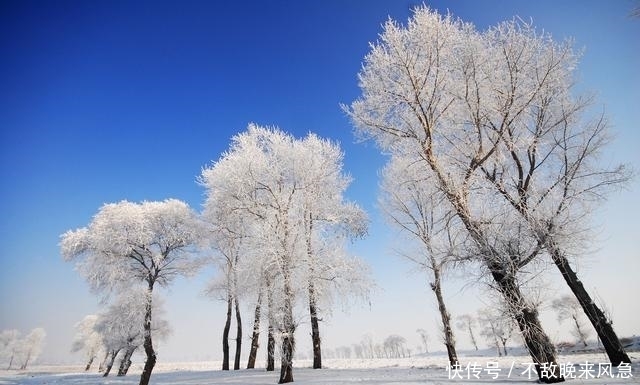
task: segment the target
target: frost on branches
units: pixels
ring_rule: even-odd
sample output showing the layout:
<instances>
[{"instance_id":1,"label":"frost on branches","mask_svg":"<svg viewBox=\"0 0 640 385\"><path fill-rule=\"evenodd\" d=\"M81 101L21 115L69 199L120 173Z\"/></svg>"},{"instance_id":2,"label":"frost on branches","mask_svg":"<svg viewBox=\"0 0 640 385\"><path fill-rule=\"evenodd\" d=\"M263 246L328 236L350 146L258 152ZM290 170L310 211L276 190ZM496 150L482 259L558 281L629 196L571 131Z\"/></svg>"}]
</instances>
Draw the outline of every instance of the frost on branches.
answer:
<instances>
[{"instance_id":1,"label":"frost on branches","mask_svg":"<svg viewBox=\"0 0 640 385\"><path fill-rule=\"evenodd\" d=\"M135 293L135 298L142 301L142 306L137 306L144 350L146 355L146 361L140 380L140 385L147 385L157 358L153 344L152 329L154 318L152 295L156 285L168 286L176 276L192 274L198 266L195 256L196 246L201 238L201 224L196 214L183 202L173 199L160 202L151 202L133 203L125 201L103 205L87 227L67 232L62 235L61 248L63 258L68 261L75 261L80 272L88 282L93 290L107 297L113 293L123 296ZM139 289L142 284L143 290Z\"/></svg>"},{"instance_id":2,"label":"frost on branches","mask_svg":"<svg viewBox=\"0 0 640 385\"><path fill-rule=\"evenodd\" d=\"M347 254L343 245L347 239L364 236L367 228L366 214L355 204L344 200L343 194L351 179L342 173L342 152L336 144L311 134L300 140L279 130L250 125L247 131L233 137L230 149L217 161L203 170L200 181L207 189L207 198L203 215L211 229L211 239L223 262L227 267L222 286L229 288L229 297L249 294L258 298L254 323L254 338L250 355L255 361L256 332L259 328L260 310L263 294L267 296L269 324L278 329L282 347L280 383L293 381L292 365L296 324L293 314L297 299L306 295L311 324L315 368L321 367L319 313L329 311L335 293L339 293L342 299L351 296L366 296L371 285L367 267L362 261ZM241 288L238 277L253 277Z\"/></svg>"},{"instance_id":3,"label":"frost on branches","mask_svg":"<svg viewBox=\"0 0 640 385\"><path fill-rule=\"evenodd\" d=\"M403 255L421 269L426 271L430 282L430 286L435 295L442 322L442 328L450 365L456 365L458 361L450 315L446 307L442 290L442 277L447 267L457 260L461 259L461 250L466 240L466 235L458 222L454 212L449 208L433 182L429 182L430 175L424 167L408 158L396 155L392 157L383 171L381 187L382 193L380 206L393 226L409 237L408 245L416 245L415 249L403 251Z\"/></svg>"},{"instance_id":4,"label":"frost on branches","mask_svg":"<svg viewBox=\"0 0 640 385\"><path fill-rule=\"evenodd\" d=\"M604 168L597 159L607 141L607 124L604 116L589 117L589 99L573 97L574 71L578 60L569 42L557 43L551 37L520 21L507 21L480 33L472 25L423 7L416 9L406 26L391 21L387 22L378 42L372 45L359 76L362 96L345 108L362 136L375 140L383 151L408 159L430 175L425 183L434 184L471 239L477 257L503 297L511 315L516 321L538 370L541 364L555 362L555 350L540 325L536 309L521 293L518 277L523 267L535 259L549 256L560 271L603 341L612 364L629 361L609 321L591 299L567 260L584 234L583 221L589 212L589 205L600 200L610 187L625 181L629 175L624 167Z\"/></svg>"},{"instance_id":5,"label":"frost on branches","mask_svg":"<svg viewBox=\"0 0 640 385\"><path fill-rule=\"evenodd\" d=\"M20 331L13 329L0 331L0 360L7 370L18 368L21 370L27 369L28 365L37 359L42 350L46 333L43 328L35 328L28 333L24 338L20 338Z\"/></svg>"}]
</instances>

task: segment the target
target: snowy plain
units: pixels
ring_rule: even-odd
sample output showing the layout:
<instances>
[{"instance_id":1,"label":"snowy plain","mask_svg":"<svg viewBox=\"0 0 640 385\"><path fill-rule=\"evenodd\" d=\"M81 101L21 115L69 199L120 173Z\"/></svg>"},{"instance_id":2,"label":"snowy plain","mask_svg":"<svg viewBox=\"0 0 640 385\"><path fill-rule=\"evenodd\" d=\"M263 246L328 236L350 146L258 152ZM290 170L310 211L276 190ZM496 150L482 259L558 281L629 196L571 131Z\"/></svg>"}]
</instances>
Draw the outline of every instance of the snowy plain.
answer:
<instances>
[{"instance_id":1,"label":"snowy plain","mask_svg":"<svg viewBox=\"0 0 640 385\"><path fill-rule=\"evenodd\" d=\"M517 356L496 358L484 356L470 356L461 358L462 369L455 378L446 368L446 356L437 355L395 359L343 359L325 360L325 368L318 370L311 369L311 361L299 360L294 363L294 383L312 385L341 385L364 384L380 385L403 384L407 385L470 384L502 383L507 384L537 384L537 378L527 371L528 356ZM160 385L202 385L225 384L268 385L277 384L278 372L267 372L262 368L234 371L221 371L219 362L159 363L153 373L150 383ZM134 364L126 377L109 376L105 378L94 372L84 373L81 366L35 366L26 371L0 371L0 385L41 385L48 384L71 385L102 385L111 384L134 385L138 383L142 364ZM631 370L619 372L614 367L611 372L613 379L608 375L598 375L598 365L607 361L603 354L582 354L560 355L557 363L575 368L572 376L568 376L567 384L640 384L640 354L633 352Z\"/></svg>"}]
</instances>

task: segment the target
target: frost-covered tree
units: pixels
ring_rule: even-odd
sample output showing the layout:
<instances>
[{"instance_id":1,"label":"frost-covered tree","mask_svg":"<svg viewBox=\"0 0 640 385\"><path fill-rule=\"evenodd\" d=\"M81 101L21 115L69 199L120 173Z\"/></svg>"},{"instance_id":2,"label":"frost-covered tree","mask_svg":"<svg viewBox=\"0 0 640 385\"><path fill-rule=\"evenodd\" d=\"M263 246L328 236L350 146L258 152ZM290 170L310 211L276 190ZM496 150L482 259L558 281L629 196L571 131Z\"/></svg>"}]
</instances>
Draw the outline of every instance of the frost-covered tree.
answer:
<instances>
[{"instance_id":1,"label":"frost-covered tree","mask_svg":"<svg viewBox=\"0 0 640 385\"><path fill-rule=\"evenodd\" d=\"M457 317L457 322L456 324L459 329L468 332L470 340L477 352L478 348L476 340L473 329L476 323L476 319L472 315L468 314L462 314Z\"/></svg>"},{"instance_id":2,"label":"frost-covered tree","mask_svg":"<svg viewBox=\"0 0 640 385\"><path fill-rule=\"evenodd\" d=\"M407 356L406 341L404 337L395 334L387 337L382 344L386 357L391 358L399 358Z\"/></svg>"},{"instance_id":3,"label":"frost-covered tree","mask_svg":"<svg viewBox=\"0 0 640 385\"><path fill-rule=\"evenodd\" d=\"M457 249L466 241L460 237L461 231L457 227L455 214L448 207L441 193L435 188L436 184L428 181L430 176L420 164L406 157L393 155L382 173L382 196L380 205L391 223L409 237L410 244L417 244L417 251L404 252L403 256L427 273L431 288L435 295L441 319L445 345L451 365L456 365L458 360L455 348L455 340L450 315L447 309L442 291L442 276L447 265L452 263L457 255Z\"/></svg>"},{"instance_id":4,"label":"frost-covered tree","mask_svg":"<svg viewBox=\"0 0 640 385\"><path fill-rule=\"evenodd\" d=\"M202 226L196 214L183 202L173 199L163 201L135 203L125 201L103 205L87 227L67 232L62 235L61 248L63 258L68 261L76 261L79 272L84 276L93 290L107 296L114 292L125 292L142 284L146 287L143 296L145 301L142 311L143 346L146 356L146 361L140 380L140 385L147 385L156 362L156 353L152 340L153 306L152 295L156 286L168 286L176 276L192 274L199 267L195 260L197 242L202 238Z\"/></svg>"},{"instance_id":5,"label":"frost-covered tree","mask_svg":"<svg viewBox=\"0 0 640 385\"><path fill-rule=\"evenodd\" d=\"M236 135L233 139L231 149L209 168L202 171L201 183L207 187L207 201L205 205L205 216L211 207L222 207L224 211L237 217L236 213L248 214L256 220L247 223L249 234L266 260L264 265L275 274L283 285L271 294L282 300L279 304L279 326L282 339L281 382L291 382L295 326L293 314L294 297L293 274L296 242L294 207L292 196L299 190L291 164L284 163L284 157L291 146L292 139L280 131L270 137L268 130L262 131L257 127L246 134ZM223 221L224 217L218 218L213 221Z\"/></svg>"},{"instance_id":6,"label":"frost-covered tree","mask_svg":"<svg viewBox=\"0 0 640 385\"><path fill-rule=\"evenodd\" d=\"M512 336L515 326L509 313L505 310L504 306L498 306L500 307L485 308L478 311L477 319L481 327L480 334L490 343L494 344L498 355L501 356L507 356L508 352L506 346L507 342Z\"/></svg>"},{"instance_id":7,"label":"frost-covered tree","mask_svg":"<svg viewBox=\"0 0 640 385\"><path fill-rule=\"evenodd\" d=\"M429 340L429 336L426 330L422 329L417 329L416 333L418 333L420 337L420 341L422 345L421 347L424 352L425 353L429 353L429 348L428 350L429 345L428 342Z\"/></svg>"},{"instance_id":8,"label":"frost-covered tree","mask_svg":"<svg viewBox=\"0 0 640 385\"><path fill-rule=\"evenodd\" d=\"M235 309L237 330L236 341L236 350L234 366L234 370L240 370L240 361L242 337L242 323L239 302L239 297L242 291L239 285L240 262L241 254L249 252L250 248L246 247L247 237L243 224L242 214L225 209L225 202L221 201L210 202L204 213L212 228L209 237L215 253L212 260L222 274L210 282L207 292L211 295L221 295L227 306L226 318L223 333L222 341L223 353L222 370L229 370L230 355L229 350L229 335L235 302Z\"/></svg>"},{"instance_id":9,"label":"frost-covered tree","mask_svg":"<svg viewBox=\"0 0 640 385\"><path fill-rule=\"evenodd\" d=\"M27 335L23 339L18 342L18 352L22 362L19 370L25 370L29 363L36 360L40 354L42 350L46 333L43 328L35 328Z\"/></svg>"},{"instance_id":10,"label":"frost-covered tree","mask_svg":"<svg viewBox=\"0 0 640 385\"><path fill-rule=\"evenodd\" d=\"M103 339L101 334L97 332L95 327L98 319L98 315L87 315L75 325L76 333L72 345L72 352L78 352L82 351L86 360L85 371L89 370L103 347Z\"/></svg>"},{"instance_id":11,"label":"frost-covered tree","mask_svg":"<svg viewBox=\"0 0 640 385\"><path fill-rule=\"evenodd\" d=\"M344 193L351 180L342 170L343 153L338 145L310 134L298 143L301 147L298 151L297 161L299 169L303 170L301 181L303 186L301 202L306 252L304 261L307 266L308 296L312 336L313 358L313 369L321 368L321 341L319 325L320 300L331 296L331 287L343 297L347 289L354 289L361 294L367 290L366 276L361 275L364 266L344 256L343 247L339 242L342 237L360 237L365 235L367 230L366 213L356 205L344 199ZM331 286L327 285L328 281L336 284Z\"/></svg>"},{"instance_id":12,"label":"frost-covered tree","mask_svg":"<svg viewBox=\"0 0 640 385\"><path fill-rule=\"evenodd\" d=\"M121 292L108 307L105 311L99 314L94 326L95 332L102 337L102 344L107 352L109 358L105 364L106 368L103 376L108 376L116 358L121 352L121 358L118 372L118 376L125 376L131 364L131 358L135 351L144 345L144 322L147 290L142 284L125 292ZM151 327L151 331L154 341L164 340L169 334L170 329L167 321L162 318L163 311L161 299L156 296L152 302L154 315Z\"/></svg>"},{"instance_id":13,"label":"frost-covered tree","mask_svg":"<svg viewBox=\"0 0 640 385\"><path fill-rule=\"evenodd\" d=\"M558 322L562 322L566 320L570 319L572 324L571 334L585 347L588 346L587 341L589 334L581 318L583 313L580 304L575 297L567 295L554 299L551 304L552 309L557 313L557 318Z\"/></svg>"},{"instance_id":14,"label":"frost-covered tree","mask_svg":"<svg viewBox=\"0 0 640 385\"><path fill-rule=\"evenodd\" d=\"M336 291L348 288L353 291L366 291L368 279L366 265L344 253L341 241L346 237L363 234L366 224L362 210L341 198L348 180L340 171L342 155L337 145L311 134L300 140L279 130L250 125L247 131L233 137L230 149L217 161L203 171L200 181L207 189L204 217L216 227L238 220L242 223L240 236L251 247L243 247L237 266L237 273L264 278L260 284L266 291L269 307L269 319L278 327L282 347L280 383L293 381L292 368L296 324L293 314L296 299L302 294L308 294L312 328L317 331L316 341L319 349L318 308L318 298L328 298L332 288Z\"/></svg>"},{"instance_id":15,"label":"frost-covered tree","mask_svg":"<svg viewBox=\"0 0 640 385\"><path fill-rule=\"evenodd\" d=\"M482 174L482 169L497 152L507 127L491 125L487 115L490 110L498 114L527 99L527 95L515 95L508 89L490 94L508 73L509 61L496 68L494 46L501 44L490 33L481 34L471 25L447 16L442 16L426 7L418 7L406 26L391 21L387 22L378 42L373 44L359 75L362 96L346 109L361 135L376 141L383 151L411 159L424 168L472 242L475 256L507 303L524 339L542 382L564 381L557 370L543 378L540 365L549 364L557 368L555 348L542 328L536 308L523 296L518 276L524 266L539 254L542 246L534 236L521 231L522 221L502 199ZM500 38L517 41L518 34ZM535 79L516 76L528 83Z\"/></svg>"},{"instance_id":16,"label":"frost-covered tree","mask_svg":"<svg viewBox=\"0 0 640 385\"><path fill-rule=\"evenodd\" d=\"M375 356L375 348L373 339L372 335L367 333L367 334L363 335L360 343L363 348L364 356L365 354L367 358L374 358Z\"/></svg>"},{"instance_id":17,"label":"frost-covered tree","mask_svg":"<svg viewBox=\"0 0 640 385\"><path fill-rule=\"evenodd\" d=\"M528 231L546 250L597 332L613 365L630 362L609 320L587 292L570 262L570 258L583 253L588 240L588 218L593 206L603 200L609 192L629 179L630 173L625 165L610 165L599 158L609 141L609 123L603 113L592 113L593 97L576 96L575 72L579 55L574 51L570 42L555 42L550 36L519 20L514 20L499 24L485 33L486 49L490 54L487 61L492 71L491 85L461 114L478 119L470 119L470 128L478 132L486 131L485 126L498 133L493 152L479 167L481 173L490 184L521 217L528 227Z\"/></svg>"},{"instance_id":18,"label":"frost-covered tree","mask_svg":"<svg viewBox=\"0 0 640 385\"><path fill-rule=\"evenodd\" d=\"M8 330L3 330L0 334L0 358L4 360L8 361L7 366L7 370L11 369L13 365L17 353L19 348L20 336L20 332L15 329L10 329Z\"/></svg>"}]
</instances>

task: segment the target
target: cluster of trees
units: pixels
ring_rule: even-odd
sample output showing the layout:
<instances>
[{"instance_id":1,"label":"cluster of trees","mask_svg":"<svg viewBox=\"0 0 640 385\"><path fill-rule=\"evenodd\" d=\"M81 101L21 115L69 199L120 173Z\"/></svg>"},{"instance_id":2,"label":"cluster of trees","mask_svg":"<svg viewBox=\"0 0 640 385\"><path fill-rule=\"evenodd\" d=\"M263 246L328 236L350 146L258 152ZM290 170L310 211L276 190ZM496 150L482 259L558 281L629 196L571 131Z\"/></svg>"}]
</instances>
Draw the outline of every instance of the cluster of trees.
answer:
<instances>
[{"instance_id":1,"label":"cluster of trees","mask_svg":"<svg viewBox=\"0 0 640 385\"><path fill-rule=\"evenodd\" d=\"M517 326L504 303L497 302L479 309L475 315L467 313L457 316L455 324L460 333L466 334L475 350L479 350L477 334L479 335L489 347L495 347L496 355L500 357L508 355L507 344L511 341L521 345L522 341L517 333ZM348 359L352 357L360 359L387 358L398 358L410 356L412 351L406 347L406 341L403 337L396 335L389 336L381 343L374 343L370 335L364 335L360 343L349 346L341 346L326 354L330 358L337 358ZM570 333L575 337L577 342L585 347L590 334L583 320L584 316L581 308L575 297L565 295L551 301L551 308L556 312L558 322L569 321L570 325ZM415 352L429 354L429 334L423 329L417 329L420 344L416 347ZM446 347L446 339L443 332L443 339Z\"/></svg>"},{"instance_id":2,"label":"cluster of trees","mask_svg":"<svg viewBox=\"0 0 640 385\"><path fill-rule=\"evenodd\" d=\"M362 137L374 140L390 157L382 176L383 208L392 223L415 242L416 250L405 254L415 263L426 270L440 310L445 343L452 363L457 360L449 314L442 298L441 274L464 265L473 267L498 294L515 323L538 371L541 382L564 381L559 371L543 378L540 369L542 363L557 367L555 349L540 323L537 306L527 297L523 282L547 260L556 266L600 338L613 365L630 362L609 320L588 294L569 260L582 253L591 207L603 199L609 190L630 178L628 170L622 165L611 167L598 159L608 141L608 123L603 113L591 114L591 98L575 96L574 73L578 57L568 42L556 42L550 36L519 20L506 21L481 32L472 25L423 7L417 7L406 25L388 20L378 41L372 45L359 74L361 97L345 109Z\"/></svg>"},{"instance_id":3,"label":"cluster of trees","mask_svg":"<svg viewBox=\"0 0 640 385\"><path fill-rule=\"evenodd\" d=\"M156 362L153 333L155 321L154 302L154 289L159 286L168 286L177 276L193 274L199 265L197 256L198 244L202 239L203 229L198 216L186 203L173 199L163 201L135 203L125 201L103 205L88 226L63 233L60 246L63 258L68 261L76 261L77 268L95 292L102 295L105 301L112 300L112 306L107 310L104 325L105 349L112 363L119 350L128 350L127 344L139 345L140 339L146 358L139 385L147 385Z\"/></svg>"},{"instance_id":4,"label":"cluster of trees","mask_svg":"<svg viewBox=\"0 0 640 385\"><path fill-rule=\"evenodd\" d=\"M394 334L387 336L382 342L376 342L370 334L365 334L359 343L354 344L350 347L346 346L336 349L338 351L342 351L343 355L338 355L338 358L349 358L352 351L355 358L362 359L387 358L402 358L411 356L411 350L407 346L407 340L402 336Z\"/></svg>"},{"instance_id":5,"label":"cluster of trees","mask_svg":"<svg viewBox=\"0 0 640 385\"><path fill-rule=\"evenodd\" d=\"M464 314L457 317L456 325L463 333L468 334L470 340L476 351L479 349L475 335L478 326L479 328L479 335L484 338L487 345L496 347L496 354L499 356L508 356L507 343L510 339L517 337L514 333L517 327L505 306L497 306L493 307L489 307L478 310L476 317L469 314Z\"/></svg>"},{"instance_id":6,"label":"cluster of trees","mask_svg":"<svg viewBox=\"0 0 640 385\"><path fill-rule=\"evenodd\" d=\"M26 336L22 337L20 331L13 329L0 331L0 358L8 371L13 368L22 370L26 369L28 365L37 359L42 350L46 333L43 328L35 328L29 332Z\"/></svg>"},{"instance_id":7,"label":"cluster of trees","mask_svg":"<svg viewBox=\"0 0 640 385\"><path fill-rule=\"evenodd\" d=\"M475 335L477 331L489 346L495 346L497 356L508 356L507 341L518 338L517 327L504 304L497 303L496 305L480 309L475 317L470 314L463 314L457 317L456 325L460 331L468 335L469 339L476 350L478 350L477 341ZM575 297L567 295L551 300L551 307L556 313L558 322L570 320L570 332L583 347L587 347L590 333L584 322L584 313L579 303Z\"/></svg>"},{"instance_id":8,"label":"cluster of trees","mask_svg":"<svg viewBox=\"0 0 640 385\"><path fill-rule=\"evenodd\" d=\"M242 339L241 300L255 301L252 340L247 368L253 368L256 360L263 314L268 321L267 370L274 370L275 346L278 341L281 354L280 384L293 381L292 364L297 323L294 311L297 306L305 305L311 325L315 368L321 368L321 340L319 323L322 315L330 312L335 301L346 301L350 297L366 297L372 284L366 263L346 252L345 241L364 236L367 230L367 215L355 204L344 199L343 194L351 179L342 172L342 152L337 144L311 134L300 140L277 129L250 125L247 131L233 137L230 149L203 171L199 181L207 190L203 213L195 213L186 203L173 199L157 202L134 203L125 201L103 205L88 226L62 234L61 253L67 261L74 261L92 289L112 304L103 314L88 317L78 325L79 333L75 348L86 352L88 369L100 350L105 354L105 376L120 352L122 356L119 374L126 374L133 352L142 347L147 357L139 384L147 385L156 361L155 340L167 334L167 324L158 318L153 290L158 286L168 286L176 276L192 274L205 263L214 263L220 275L213 279L207 291L219 295L227 302L227 315L223 336L223 369L229 369L229 335L232 315L235 310L237 330L234 369L239 369Z\"/></svg>"},{"instance_id":9,"label":"cluster of trees","mask_svg":"<svg viewBox=\"0 0 640 385\"><path fill-rule=\"evenodd\" d=\"M146 294L143 286L119 294L109 306L102 312L96 315L88 315L76 324L76 335L72 344L72 351L82 353L86 360L85 371L89 371L95 360L102 357L98 370L105 377L109 375L118 355L119 357L119 367L117 375L122 376L126 375L132 363L131 358L137 350L143 348L144 340L144 320L146 300ZM159 298L155 298L153 302L153 317L151 331L154 341L162 340L168 336L170 332L168 322L160 317L163 312Z\"/></svg>"},{"instance_id":10,"label":"cluster of trees","mask_svg":"<svg viewBox=\"0 0 640 385\"><path fill-rule=\"evenodd\" d=\"M247 131L233 137L230 149L217 161L203 170L199 181L208 190L202 218L210 228L209 239L215 252L214 260L220 268L221 275L214 280L211 291L222 293L227 303L227 319L223 339L223 369L229 369L229 348L226 342L234 308L237 328L234 369L239 369L242 332L238 301L245 298L256 301L248 367L253 368L257 351L263 300L266 296L268 328L268 370L273 370L274 332L280 336L281 356L280 383L293 381L292 362L295 346L296 321L294 315L294 306L303 297L311 325L314 368L321 368L321 341L319 323L322 314L330 310L334 299L343 300L352 296L366 296L371 285L367 267L361 260L346 254L344 241L367 234L366 213L355 204L344 199L344 192L351 180L342 171L342 153L338 145L313 134L299 140L275 128L261 127L251 124Z\"/></svg>"}]
</instances>

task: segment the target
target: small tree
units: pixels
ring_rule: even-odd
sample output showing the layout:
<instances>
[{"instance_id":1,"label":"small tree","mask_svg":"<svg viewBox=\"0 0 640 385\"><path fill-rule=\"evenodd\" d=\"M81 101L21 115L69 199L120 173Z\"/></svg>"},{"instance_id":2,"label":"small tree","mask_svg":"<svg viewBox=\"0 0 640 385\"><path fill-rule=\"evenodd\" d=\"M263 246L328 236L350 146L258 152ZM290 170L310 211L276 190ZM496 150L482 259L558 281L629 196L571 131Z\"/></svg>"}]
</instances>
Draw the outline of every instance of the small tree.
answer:
<instances>
[{"instance_id":1,"label":"small tree","mask_svg":"<svg viewBox=\"0 0 640 385\"><path fill-rule=\"evenodd\" d=\"M476 319L469 314L463 314L457 317L457 327L461 330L468 332L471 341L476 351L478 350L476 339L474 335L473 329L476 323Z\"/></svg>"},{"instance_id":2,"label":"small tree","mask_svg":"<svg viewBox=\"0 0 640 385\"><path fill-rule=\"evenodd\" d=\"M425 329L417 329L417 331L415 331L419 334L422 347L424 353L429 353L428 346L429 335L428 334Z\"/></svg>"},{"instance_id":3,"label":"small tree","mask_svg":"<svg viewBox=\"0 0 640 385\"><path fill-rule=\"evenodd\" d=\"M481 330L480 334L489 342L495 344L497 352L499 356L507 356L508 354L506 344L512 336L515 326L513 320L503 306L491 309L487 308L479 310L477 318L481 326Z\"/></svg>"},{"instance_id":4,"label":"small tree","mask_svg":"<svg viewBox=\"0 0 640 385\"><path fill-rule=\"evenodd\" d=\"M97 332L95 328L98 317L97 315L86 315L83 319L74 326L77 331L72 344L72 352L83 352L86 360L85 371L90 370L93 362L103 347L103 337Z\"/></svg>"},{"instance_id":5,"label":"small tree","mask_svg":"<svg viewBox=\"0 0 640 385\"><path fill-rule=\"evenodd\" d=\"M25 370L29 363L36 360L41 352L46 334L45 330L42 328L35 328L22 340L20 342L20 350L22 358L22 363L19 370Z\"/></svg>"},{"instance_id":6,"label":"small tree","mask_svg":"<svg viewBox=\"0 0 640 385\"><path fill-rule=\"evenodd\" d=\"M0 334L0 358L8 360L7 370L10 370L16 357L18 350L20 338L20 331L13 329L9 330L3 330Z\"/></svg>"},{"instance_id":7,"label":"small tree","mask_svg":"<svg viewBox=\"0 0 640 385\"><path fill-rule=\"evenodd\" d=\"M457 249L465 242L463 233L456 225L456 217L452 210L447 209L447 203L441 193L435 188L436 184L429 180L430 176L420 164L408 157L396 154L392 156L383 173L381 206L392 224L410 237L409 239L418 245L418 252L404 253L405 257L427 273L431 288L435 296L441 319L445 345L447 350L450 364L455 366L458 361L455 345L455 340L450 315L445 304L442 289L442 277L447 266L452 263L457 256Z\"/></svg>"},{"instance_id":8,"label":"small tree","mask_svg":"<svg viewBox=\"0 0 640 385\"><path fill-rule=\"evenodd\" d=\"M223 207L225 202L215 201L209 203L204 215L210 223L212 228L210 232L209 239L213 246L215 254L212 260L213 264L219 268L221 276L215 277L210 283L207 292L211 295L222 295L222 299L226 302L226 316L222 339L223 355L222 370L229 370L230 355L229 350L229 336L233 311L235 306L237 332L236 339L236 351L234 365L234 370L240 370L240 362L242 335L242 324L239 303L240 292L239 283L240 255L247 252L251 249L245 246L246 240L246 235L242 226L243 218L232 211Z\"/></svg>"},{"instance_id":9,"label":"small tree","mask_svg":"<svg viewBox=\"0 0 640 385\"><path fill-rule=\"evenodd\" d=\"M572 323L572 328L571 333L585 347L588 347L587 340L589 337L589 333L582 321L582 314L583 314L581 306L577 299L572 296L566 295L553 300L551 305L553 310L557 312L557 318L558 322L562 322L566 320L570 319Z\"/></svg>"},{"instance_id":10,"label":"small tree","mask_svg":"<svg viewBox=\"0 0 640 385\"><path fill-rule=\"evenodd\" d=\"M63 258L68 261L77 261L78 270L88 281L92 289L107 296L113 292L124 292L144 282L145 290L141 295L144 302L142 310L143 345L146 356L146 361L140 380L140 385L147 385L156 362L156 353L152 340L153 306L152 295L156 286L168 286L178 275L187 275L195 272L198 266L194 258L197 242L202 239L202 227L195 213L183 202L173 199L160 202L145 202L138 204L125 201L103 205L87 227L67 232L62 235L61 246Z\"/></svg>"},{"instance_id":11,"label":"small tree","mask_svg":"<svg viewBox=\"0 0 640 385\"><path fill-rule=\"evenodd\" d=\"M146 301L146 288L141 285L125 292L121 292L105 311L99 314L94 326L95 333L102 337L102 344L108 353L108 358L103 376L108 376L117 355L122 352L118 373L118 377L126 375L131 364L131 357L137 349L143 346L144 340L144 332L143 325ZM152 334L155 341L166 339L170 332L168 322L161 317L163 312L161 299L156 296L153 301L153 311Z\"/></svg>"}]
</instances>

